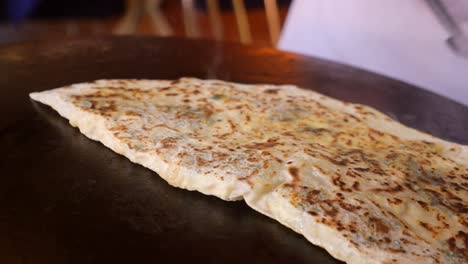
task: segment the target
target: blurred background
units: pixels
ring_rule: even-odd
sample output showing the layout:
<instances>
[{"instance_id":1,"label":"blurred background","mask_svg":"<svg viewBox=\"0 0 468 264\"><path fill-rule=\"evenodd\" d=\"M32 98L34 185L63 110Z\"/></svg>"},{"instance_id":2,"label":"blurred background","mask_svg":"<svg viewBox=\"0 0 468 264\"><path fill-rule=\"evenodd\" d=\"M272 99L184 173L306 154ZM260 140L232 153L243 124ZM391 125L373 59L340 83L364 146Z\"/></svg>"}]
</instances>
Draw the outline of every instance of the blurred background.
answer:
<instances>
[{"instance_id":1,"label":"blurred background","mask_svg":"<svg viewBox=\"0 0 468 264\"><path fill-rule=\"evenodd\" d=\"M36 39L95 36L100 35L148 35L211 39L219 41L239 42L247 45L266 46L313 56L359 67L419 86L468 105L468 0L352 0L347 1L333 0L138 0L0 0L0 44Z\"/></svg>"},{"instance_id":2,"label":"blurred background","mask_svg":"<svg viewBox=\"0 0 468 264\"><path fill-rule=\"evenodd\" d=\"M0 43L14 42L31 39L84 36L110 34L125 34L171 36L194 38L203 38L241 42L245 44L252 44L264 46L275 46L278 41L280 31L285 19L291 1L287 0L139 0L86 0L74 1L52 0L0 0Z\"/></svg>"}]
</instances>

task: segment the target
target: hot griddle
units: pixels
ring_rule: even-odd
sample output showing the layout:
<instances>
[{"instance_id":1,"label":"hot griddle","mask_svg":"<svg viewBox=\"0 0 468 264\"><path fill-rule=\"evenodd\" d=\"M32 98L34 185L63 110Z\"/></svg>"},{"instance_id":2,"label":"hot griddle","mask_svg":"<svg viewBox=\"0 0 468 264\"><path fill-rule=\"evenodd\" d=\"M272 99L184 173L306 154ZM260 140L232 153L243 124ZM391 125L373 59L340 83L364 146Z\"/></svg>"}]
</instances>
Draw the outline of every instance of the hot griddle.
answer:
<instances>
[{"instance_id":1,"label":"hot griddle","mask_svg":"<svg viewBox=\"0 0 468 264\"><path fill-rule=\"evenodd\" d=\"M410 126L454 142L468 144L468 108L445 98L407 84L365 71L323 60L278 51L273 49L199 40L145 37L97 37L93 38L38 41L0 46L0 263L236 263L339 263L324 250L309 243L304 238L273 220L254 211L241 202L226 202L214 197L171 187L155 173L113 152L97 142L88 139L50 108L30 100L27 93L50 89L74 83L91 81L103 78L128 78L173 79L185 76L204 78L213 78L248 83L296 84L343 100L370 105Z\"/></svg>"}]
</instances>

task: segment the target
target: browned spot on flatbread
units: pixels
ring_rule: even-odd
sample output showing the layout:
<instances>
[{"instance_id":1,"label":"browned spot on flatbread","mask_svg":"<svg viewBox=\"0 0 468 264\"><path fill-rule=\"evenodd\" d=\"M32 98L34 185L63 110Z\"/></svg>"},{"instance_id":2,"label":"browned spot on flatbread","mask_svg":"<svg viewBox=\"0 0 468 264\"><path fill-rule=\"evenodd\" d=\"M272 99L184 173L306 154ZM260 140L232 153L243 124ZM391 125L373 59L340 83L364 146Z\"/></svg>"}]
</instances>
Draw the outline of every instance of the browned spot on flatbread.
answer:
<instances>
[{"instance_id":1,"label":"browned spot on flatbread","mask_svg":"<svg viewBox=\"0 0 468 264\"><path fill-rule=\"evenodd\" d=\"M433 226L425 222L421 221L419 221L419 225L421 226L432 233L436 233Z\"/></svg>"},{"instance_id":2,"label":"browned spot on flatbread","mask_svg":"<svg viewBox=\"0 0 468 264\"><path fill-rule=\"evenodd\" d=\"M109 128L110 131L127 131L127 129L128 129L126 125L119 125Z\"/></svg>"},{"instance_id":3,"label":"browned spot on flatbread","mask_svg":"<svg viewBox=\"0 0 468 264\"><path fill-rule=\"evenodd\" d=\"M177 147L177 143L179 139L172 137L168 137L163 139L158 142L161 144L161 148L166 149L174 148Z\"/></svg>"},{"instance_id":4,"label":"browned spot on flatbread","mask_svg":"<svg viewBox=\"0 0 468 264\"><path fill-rule=\"evenodd\" d=\"M388 188L377 188L372 190L372 191L377 192L382 192L395 193L400 192L404 190L402 186L400 185L396 185L396 186Z\"/></svg>"},{"instance_id":5,"label":"browned spot on flatbread","mask_svg":"<svg viewBox=\"0 0 468 264\"><path fill-rule=\"evenodd\" d=\"M268 89L264 91L264 93L271 94L277 94L279 90L280 89Z\"/></svg>"},{"instance_id":6,"label":"browned spot on flatbread","mask_svg":"<svg viewBox=\"0 0 468 264\"><path fill-rule=\"evenodd\" d=\"M468 261L468 256L467 252L468 248L468 233L467 233L463 231L459 231L457 234L447 240L447 243L450 250L455 253L461 256L467 261Z\"/></svg>"},{"instance_id":7,"label":"browned spot on flatbread","mask_svg":"<svg viewBox=\"0 0 468 264\"><path fill-rule=\"evenodd\" d=\"M355 181L352 186L353 189L357 191L361 190L360 189L360 183L357 181Z\"/></svg>"},{"instance_id":8,"label":"browned spot on flatbread","mask_svg":"<svg viewBox=\"0 0 468 264\"><path fill-rule=\"evenodd\" d=\"M398 205L402 203L403 201L401 199L397 198L394 198L390 199L392 198L387 198L387 201L392 204Z\"/></svg>"},{"instance_id":9,"label":"browned spot on flatbread","mask_svg":"<svg viewBox=\"0 0 468 264\"><path fill-rule=\"evenodd\" d=\"M375 231L379 233L383 233L385 234L389 232L390 228L386 225L384 221L378 218L374 217L370 217L369 220L370 224L375 226L374 227Z\"/></svg>"},{"instance_id":10,"label":"browned spot on flatbread","mask_svg":"<svg viewBox=\"0 0 468 264\"><path fill-rule=\"evenodd\" d=\"M132 116L140 116L142 115L134 111L127 111L126 110L125 115Z\"/></svg>"},{"instance_id":11,"label":"browned spot on flatbread","mask_svg":"<svg viewBox=\"0 0 468 264\"><path fill-rule=\"evenodd\" d=\"M270 139L266 142L259 142L244 146L247 148L250 149L258 149L256 150L267 149L272 148L281 144L275 139Z\"/></svg>"},{"instance_id":12,"label":"browned spot on flatbread","mask_svg":"<svg viewBox=\"0 0 468 264\"><path fill-rule=\"evenodd\" d=\"M300 180L299 175L299 169L296 167L289 167L288 171L290 175L291 175L293 180L292 182L295 183L299 181Z\"/></svg>"},{"instance_id":13,"label":"browned spot on flatbread","mask_svg":"<svg viewBox=\"0 0 468 264\"><path fill-rule=\"evenodd\" d=\"M421 201L417 201L419 205L427 211L429 211L428 203Z\"/></svg>"}]
</instances>

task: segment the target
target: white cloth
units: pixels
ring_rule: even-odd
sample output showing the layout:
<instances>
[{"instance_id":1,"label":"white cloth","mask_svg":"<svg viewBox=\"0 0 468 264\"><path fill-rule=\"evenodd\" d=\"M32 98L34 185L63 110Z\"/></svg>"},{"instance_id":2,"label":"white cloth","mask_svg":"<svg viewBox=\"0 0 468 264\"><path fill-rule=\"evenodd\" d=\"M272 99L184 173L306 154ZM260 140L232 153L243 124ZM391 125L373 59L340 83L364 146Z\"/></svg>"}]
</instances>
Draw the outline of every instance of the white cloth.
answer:
<instances>
[{"instance_id":1,"label":"white cloth","mask_svg":"<svg viewBox=\"0 0 468 264\"><path fill-rule=\"evenodd\" d=\"M454 53L446 43L449 33L442 25L425 1L417 0L296 0L292 3L279 44L281 49L324 58L363 68L414 84L468 105L468 59Z\"/></svg>"}]
</instances>

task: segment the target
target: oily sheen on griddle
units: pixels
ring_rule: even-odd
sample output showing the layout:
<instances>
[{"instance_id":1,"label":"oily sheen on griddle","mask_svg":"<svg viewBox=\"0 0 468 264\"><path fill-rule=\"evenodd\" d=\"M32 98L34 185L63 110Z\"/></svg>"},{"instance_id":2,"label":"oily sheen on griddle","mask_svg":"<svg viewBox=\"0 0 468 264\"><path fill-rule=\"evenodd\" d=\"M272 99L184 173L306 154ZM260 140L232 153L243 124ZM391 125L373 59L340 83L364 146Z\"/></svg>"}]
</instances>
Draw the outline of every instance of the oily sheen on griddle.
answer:
<instances>
[{"instance_id":1,"label":"oily sheen on griddle","mask_svg":"<svg viewBox=\"0 0 468 264\"><path fill-rule=\"evenodd\" d=\"M51 106L89 138L99 141L116 152L156 172L171 185L216 196L225 200L244 199L250 207L278 221L304 236L311 242L324 248L335 258L351 263L467 263L468 190L468 147L444 141L404 126L370 107L342 102L317 93L290 85L249 85L213 80L183 78L175 81L157 80L101 80L90 83L82 83L29 95L35 100Z\"/></svg>"}]
</instances>

